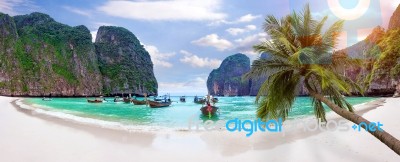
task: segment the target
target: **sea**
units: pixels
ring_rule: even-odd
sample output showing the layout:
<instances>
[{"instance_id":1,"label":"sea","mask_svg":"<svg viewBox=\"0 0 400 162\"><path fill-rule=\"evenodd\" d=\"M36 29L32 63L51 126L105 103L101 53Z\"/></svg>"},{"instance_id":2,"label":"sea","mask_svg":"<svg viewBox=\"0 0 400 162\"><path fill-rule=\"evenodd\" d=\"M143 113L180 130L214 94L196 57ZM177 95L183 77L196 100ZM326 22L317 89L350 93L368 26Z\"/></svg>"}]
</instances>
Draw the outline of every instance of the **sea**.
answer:
<instances>
[{"instance_id":1,"label":"sea","mask_svg":"<svg viewBox=\"0 0 400 162\"><path fill-rule=\"evenodd\" d=\"M146 130L150 131L159 130L183 130L188 129L188 123L193 120L202 121L211 120L216 121L223 120L227 121L233 119L250 120L257 119L256 114L258 105L255 102L255 97L218 97L219 101L215 105L220 108L218 114L210 118L202 115L200 109L202 105L193 102L194 96L186 98L186 102L180 102L178 97L171 97L172 102L171 106L163 108L151 108L145 105L137 105L120 102L113 102L113 98L105 98L110 102L96 103L88 103L86 98L53 98L52 101L44 101L40 98L26 98L16 103L22 108L32 110L32 114L41 114L75 122L119 129L123 129L131 131L141 131ZM311 98L307 97L297 97L289 115L289 120L300 118L305 118L314 115L313 108L311 102ZM346 97L346 100L353 105L366 103L377 99L370 97ZM331 111L327 107L326 111ZM139 101L144 98L138 98Z\"/></svg>"}]
</instances>

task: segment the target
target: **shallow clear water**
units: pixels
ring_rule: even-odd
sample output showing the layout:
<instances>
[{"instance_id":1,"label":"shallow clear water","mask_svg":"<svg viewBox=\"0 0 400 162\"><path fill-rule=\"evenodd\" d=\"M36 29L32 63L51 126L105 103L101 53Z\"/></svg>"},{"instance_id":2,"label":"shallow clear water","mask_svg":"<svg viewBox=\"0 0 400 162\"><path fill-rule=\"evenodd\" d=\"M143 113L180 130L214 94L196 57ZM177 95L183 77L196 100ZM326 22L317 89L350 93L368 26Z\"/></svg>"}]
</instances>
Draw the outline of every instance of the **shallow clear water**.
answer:
<instances>
[{"instance_id":1,"label":"shallow clear water","mask_svg":"<svg viewBox=\"0 0 400 162\"><path fill-rule=\"evenodd\" d=\"M207 120L208 118L201 115L200 109L201 105L193 103L193 97L186 97L186 102L179 102L179 97L171 97L171 100L174 101L170 107L162 108L150 108L143 105L136 105L130 104L109 102L101 103L88 103L85 98L55 98L51 101L42 101L41 98L29 98L24 100L25 103L53 112L61 112L78 116L117 122L126 125L136 125L154 127L182 128L187 127L189 119L196 120ZM217 117L213 117L212 120L228 120L236 118L243 119L255 119L255 117L257 106L254 102L256 97L219 97L219 101L216 106L218 106L220 113ZM311 101L309 97L298 97L295 102L289 118L299 118L313 115L313 109L311 105ZM376 98L364 97L347 97L346 99L353 105L364 103L374 100ZM107 98L107 100L112 101L112 98Z\"/></svg>"}]
</instances>

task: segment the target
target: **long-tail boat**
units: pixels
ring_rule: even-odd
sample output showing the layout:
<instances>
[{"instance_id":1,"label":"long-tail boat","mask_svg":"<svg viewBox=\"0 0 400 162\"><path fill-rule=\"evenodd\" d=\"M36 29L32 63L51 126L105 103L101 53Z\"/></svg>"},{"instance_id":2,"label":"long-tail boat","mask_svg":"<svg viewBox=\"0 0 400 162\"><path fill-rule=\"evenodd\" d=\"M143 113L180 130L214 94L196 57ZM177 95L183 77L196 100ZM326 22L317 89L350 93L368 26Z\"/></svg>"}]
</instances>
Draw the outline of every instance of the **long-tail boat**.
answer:
<instances>
[{"instance_id":1,"label":"long-tail boat","mask_svg":"<svg viewBox=\"0 0 400 162\"><path fill-rule=\"evenodd\" d=\"M219 101L218 98L212 98L212 101L214 104L218 102Z\"/></svg>"},{"instance_id":2,"label":"long-tail boat","mask_svg":"<svg viewBox=\"0 0 400 162\"><path fill-rule=\"evenodd\" d=\"M169 99L168 101L164 102L166 101L162 102L150 101L148 101L150 107L153 108L158 108L167 107L171 105L171 101Z\"/></svg>"},{"instance_id":3,"label":"long-tail boat","mask_svg":"<svg viewBox=\"0 0 400 162\"><path fill-rule=\"evenodd\" d=\"M147 101L145 100L139 101L141 100L131 99L132 103L135 105L146 105L147 103Z\"/></svg>"},{"instance_id":4,"label":"long-tail boat","mask_svg":"<svg viewBox=\"0 0 400 162\"><path fill-rule=\"evenodd\" d=\"M181 96L180 98L180 102L186 102L186 100L185 96Z\"/></svg>"},{"instance_id":5,"label":"long-tail boat","mask_svg":"<svg viewBox=\"0 0 400 162\"><path fill-rule=\"evenodd\" d=\"M206 99L200 98L196 96L195 95L194 102L195 103L200 104L204 104L206 101Z\"/></svg>"},{"instance_id":6,"label":"long-tail boat","mask_svg":"<svg viewBox=\"0 0 400 162\"><path fill-rule=\"evenodd\" d=\"M92 103L103 103L104 99L101 97L97 98L96 98L93 100L87 99L87 102Z\"/></svg>"},{"instance_id":7,"label":"long-tail boat","mask_svg":"<svg viewBox=\"0 0 400 162\"><path fill-rule=\"evenodd\" d=\"M211 117L215 115L216 115L216 113L218 109L218 107L209 105L207 105L205 106L200 109L203 115L206 116Z\"/></svg>"},{"instance_id":8,"label":"long-tail boat","mask_svg":"<svg viewBox=\"0 0 400 162\"><path fill-rule=\"evenodd\" d=\"M123 101L125 103L131 103L132 101L133 100L129 97L127 97L125 98L124 96Z\"/></svg>"}]
</instances>

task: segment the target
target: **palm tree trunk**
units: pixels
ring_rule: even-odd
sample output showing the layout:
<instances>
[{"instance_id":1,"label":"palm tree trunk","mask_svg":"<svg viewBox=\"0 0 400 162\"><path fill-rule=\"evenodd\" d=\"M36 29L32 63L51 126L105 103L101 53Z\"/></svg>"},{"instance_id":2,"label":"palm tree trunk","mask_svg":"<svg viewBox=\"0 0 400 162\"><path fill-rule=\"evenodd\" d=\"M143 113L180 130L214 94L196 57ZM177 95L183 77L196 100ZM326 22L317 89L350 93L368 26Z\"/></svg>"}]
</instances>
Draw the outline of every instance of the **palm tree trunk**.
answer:
<instances>
[{"instance_id":1,"label":"palm tree trunk","mask_svg":"<svg viewBox=\"0 0 400 162\"><path fill-rule=\"evenodd\" d=\"M332 110L339 115L348 120L358 125L363 122L367 124L369 126L370 122L361 116L347 110L341 108L322 95L312 90L311 88L307 87L308 91L309 89L309 94L325 104ZM382 142L399 155L400 155L400 141L394 137L390 134L383 130L382 131L378 131L376 127L376 131L372 132L367 130L367 132L368 132L374 136ZM363 124L362 126L365 130L366 129Z\"/></svg>"}]
</instances>

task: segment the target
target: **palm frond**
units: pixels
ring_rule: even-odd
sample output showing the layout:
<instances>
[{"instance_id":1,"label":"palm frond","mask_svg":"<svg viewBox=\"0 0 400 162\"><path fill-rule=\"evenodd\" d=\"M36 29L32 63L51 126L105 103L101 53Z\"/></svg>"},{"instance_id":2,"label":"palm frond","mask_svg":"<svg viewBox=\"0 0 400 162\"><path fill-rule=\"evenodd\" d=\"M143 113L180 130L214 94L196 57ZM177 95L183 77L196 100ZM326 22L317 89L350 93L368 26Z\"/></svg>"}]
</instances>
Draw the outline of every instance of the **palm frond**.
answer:
<instances>
[{"instance_id":1,"label":"palm frond","mask_svg":"<svg viewBox=\"0 0 400 162\"><path fill-rule=\"evenodd\" d=\"M297 94L297 88L301 77L298 73L293 70L284 70L270 76L267 82L262 85L264 86L268 86L268 95L263 97L263 99L258 109L257 114L258 117L264 120L269 119L273 119L282 118L284 121L288 116L290 111ZM257 95L257 102L261 95Z\"/></svg>"}]
</instances>

